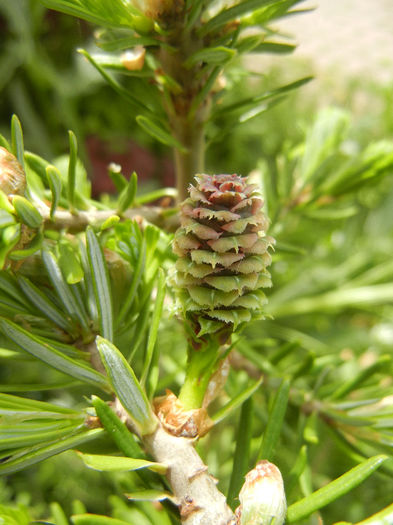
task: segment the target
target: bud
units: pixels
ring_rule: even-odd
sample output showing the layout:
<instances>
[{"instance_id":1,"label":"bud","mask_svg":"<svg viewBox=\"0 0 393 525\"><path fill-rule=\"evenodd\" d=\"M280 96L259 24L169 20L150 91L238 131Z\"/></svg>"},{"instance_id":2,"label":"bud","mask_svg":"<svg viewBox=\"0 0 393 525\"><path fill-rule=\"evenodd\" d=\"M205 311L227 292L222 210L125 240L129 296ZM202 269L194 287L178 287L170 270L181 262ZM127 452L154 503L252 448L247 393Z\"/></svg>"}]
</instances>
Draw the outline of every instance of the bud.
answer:
<instances>
[{"instance_id":1,"label":"bud","mask_svg":"<svg viewBox=\"0 0 393 525\"><path fill-rule=\"evenodd\" d=\"M143 69L145 59L146 49L142 46L136 46L131 50L129 50L123 53L120 58L122 64L127 70L134 71Z\"/></svg>"},{"instance_id":2,"label":"bud","mask_svg":"<svg viewBox=\"0 0 393 525\"><path fill-rule=\"evenodd\" d=\"M283 482L281 474L278 468L273 464L266 460L262 460L246 475L244 484L239 495L240 505L236 510L236 525L283 525L286 515L286 501Z\"/></svg>"},{"instance_id":3,"label":"bud","mask_svg":"<svg viewBox=\"0 0 393 525\"><path fill-rule=\"evenodd\" d=\"M136 8L149 18L159 21L164 21L175 17L181 14L184 10L184 0L131 0L130 3Z\"/></svg>"},{"instance_id":4,"label":"bud","mask_svg":"<svg viewBox=\"0 0 393 525\"><path fill-rule=\"evenodd\" d=\"M156 415L167 432L178 437L194 438L201 437L207 433L214 424L209 417L205 408L192 409L186 410L183 404L170 390L166 390L166 395L155 398L153 403Z\"/></svg>"},{"instance_id":5,"label":"bud","mask_svg":"<svg viewBox=\"0 0 393 525\"><path fill-rule=\"evenodd\" d=\"M0 147L0 188L6 195L15 194L23 195L26 187L26 178L25 173L21 165L13 154L3 147Z\"/></svg>"},{"instance_id":6,"label":"bud","mask_svg":"<svg viewBox=\"0 0 393 525\"><path fill-rule=\"evenodd\" d=\"M274 239L266 235L268 220L262 211L263 201L255 185L249 184L247 179L237 175L211 175L200 174L195 177L196 185L189 188L190 197L181 204L181 226L174 237L173 250L178 256L174 281L178 298L177 305L191 322L193 330L199 338L208 333L228 333L255 317L262 317L263 307L267 300L262 288L271 286L270 273L265 269L271 262L271 257L267 250L274 244Z\"/></svg>"}]
</instances>

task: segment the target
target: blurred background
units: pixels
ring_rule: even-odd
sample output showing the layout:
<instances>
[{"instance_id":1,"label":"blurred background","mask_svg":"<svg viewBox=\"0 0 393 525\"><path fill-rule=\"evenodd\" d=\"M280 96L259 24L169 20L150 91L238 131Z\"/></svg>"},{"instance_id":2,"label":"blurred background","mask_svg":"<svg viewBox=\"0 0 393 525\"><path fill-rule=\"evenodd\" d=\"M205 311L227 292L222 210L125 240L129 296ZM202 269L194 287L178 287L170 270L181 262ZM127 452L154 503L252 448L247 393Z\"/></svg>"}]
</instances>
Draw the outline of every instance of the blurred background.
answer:
<instances>
[{"instance_id":1,"label":"blurred background","mask_svg":"<svg viewBox=\"0 0 393 525\"><path fill-rule=\"evenodd\" d=\"M83 21L45 9L38 0L0 1L0 132L8 137L11 114L16 113L22 122L27 148L49 159L65 153L68 147L67 129L72 129L78 137L82 156L88 167L95 194L114 191L107 173L107 166L111 161L121 164L126 175L134 169L149 188L173 184L173 170L171 154L165 147L152 143L134 122L133 115L122 109L122 102L89 64L75 50L81 46L94 49L93 27ZM255 73L246 78L233 68L226 81L232 83L233 97L245 90L260 90L293 80L298 75L314 74L315 79L273 110L254 119L236 132L216 139L208 161L208 170L248 172L255 167L255 156L241 154L245 145L257 158L276 153L285 139L301 139L305 127L319 107L333 104L347 109L354 114L357 137L366 142L377 136L393 136L393 3L389 0L378 0L372 3L366 0L322 0L317 4L305 1L300 8L315 7L314 11L280 20L276 25L283 35L293 37L298 46L293 54L248 57L248 66Z\"/></svg>"},{"instance_id":2,"label":"blurred background","mask_svg":"<svg viewBox=\"0 0 393 525\"><path fill-rule=\"evenodd\" d=\"M315 6L315 11L282 20L279 25L282 31L291 33L297 37L298 48L289 60L283 60L280 67L291 67L292 61L310 61L316 76L315 82L317 85L333 74L336 81L339 74L347 78L365 77L365 79L388 84L393 78L393 58L391 52L393 48L393 3L389 0L377 0L371 3L366 0L347 0L343 3L339 0L321 0L317 2L306 2L300 7L308 7Z\"/></svg>"}]
</instances>

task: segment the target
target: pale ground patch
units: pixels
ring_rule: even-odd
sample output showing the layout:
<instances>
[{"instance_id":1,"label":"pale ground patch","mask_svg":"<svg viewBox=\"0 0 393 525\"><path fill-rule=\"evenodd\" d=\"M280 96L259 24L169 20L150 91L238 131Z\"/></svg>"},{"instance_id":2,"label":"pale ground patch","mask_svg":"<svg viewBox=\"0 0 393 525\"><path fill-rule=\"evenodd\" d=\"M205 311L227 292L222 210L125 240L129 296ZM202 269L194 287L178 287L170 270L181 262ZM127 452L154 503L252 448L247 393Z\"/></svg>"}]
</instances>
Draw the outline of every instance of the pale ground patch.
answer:
<instances>
[{"instance_id":1,"label":"pale ground patch","mask_svg":"<svg viewBox=\"0 0 393 525\"><path fill-rule=\"evenodd\" d=\"M294 54L280 58L280 67L285 68L287 63L289 68L296 61L310 62L313 67L313 73L318 77L325 74L331 75L333 71L337 74L349 77L366 77L380 83L388 83L393 81L393 0L321 0L314 2L308 1L298 4L298 8L316 6L315 11L281 20L276 25L283 32L294 36L299 45ZM252 65L259 70L264 69L273 59L267 56L261 59L251 58ZM273 57L276 64L278 59Z\"/></svg>"}]
</instances>

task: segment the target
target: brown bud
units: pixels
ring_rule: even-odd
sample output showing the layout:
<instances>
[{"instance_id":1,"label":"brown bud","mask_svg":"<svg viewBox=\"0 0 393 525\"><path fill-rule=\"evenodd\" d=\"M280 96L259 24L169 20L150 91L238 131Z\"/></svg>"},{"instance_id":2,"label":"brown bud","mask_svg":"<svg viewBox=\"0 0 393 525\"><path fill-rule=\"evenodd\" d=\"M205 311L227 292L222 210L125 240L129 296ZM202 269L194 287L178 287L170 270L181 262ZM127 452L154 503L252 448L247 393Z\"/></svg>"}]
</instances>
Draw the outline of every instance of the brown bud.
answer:
<instances>
[{"instance_id":1,"label":"brown bud","mask_svg":"<svg viewBox=\"0 0 393 525\"><path fill-rule=\"evenodd\" d=\"M158 20L166 20L174 17L182 12L184 8L184 0L146 0L145 4L146 8L145 13L150 18Z\"/></svg>"},{"instance_id":2,"label":"brown bud","mask_svg":"<svg viewBox=\"0 0 393 525\"><path fill-rule=\"evenodd\" d=\"M184 11L184 0L131 0L131 4L142 12L146 17L162 22L168 21L177 17ZM146 21L141 19L143 17L136 17L138 24L136 28L139 32L143 32L150 27L146 26Z\"/></svg>"},{"instance_id":3,"label":"brown bud","mask_svg":"<svg viewBox=\"0 0 393 525\"><path fill-rule=\"evenodd\" d=\"M23 195L26 187L26 177L23 168L14 155L4 148L0 146L0 189L7 195L15 194Z\"/></svg>"},{"instance_id":4,"label":"brown bud","mask_svg":"<svg viewBox=\"0 0 393 525\"><path fill-rule=\"evenodd\" d=\"M207 433L213 424L209 417L205 408L186 410L180 400L168 389L166 395L154 399L154 406L155 412L167 432L178 437L196 438L202 436Z\"/></svg>"}]
</instances>

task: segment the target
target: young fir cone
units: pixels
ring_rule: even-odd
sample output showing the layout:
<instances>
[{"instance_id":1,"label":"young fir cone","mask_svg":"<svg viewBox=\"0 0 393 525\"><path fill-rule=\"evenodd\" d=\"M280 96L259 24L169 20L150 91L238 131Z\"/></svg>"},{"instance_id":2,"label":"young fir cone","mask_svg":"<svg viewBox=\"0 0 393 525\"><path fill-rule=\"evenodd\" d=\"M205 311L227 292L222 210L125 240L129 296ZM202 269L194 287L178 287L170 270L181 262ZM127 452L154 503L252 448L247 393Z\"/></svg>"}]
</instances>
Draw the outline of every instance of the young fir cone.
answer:
<instances>
[{"instance_id":1,"label":"young fir cone","mask_svg":"<svg viewBox=\"0 0 393 525\"><path fill-rule=\"evenodd\" d=\"M178 306L191 322L193 331L198 338L206 334L222 334L221 340L227 338L233 330L256 317L262 317L266 297L262 289L271 286L271 277L266 268L271 262L271 257L267 250L274 244L274 239L266 235L268 220L262 211L263 201L255 185L248 183L248 179L234 174L207 175L199 174L195 176L196 185L189 188L190 197L181 204L181 226L175 234L173 250L179 257L176 263L175 285L177 289Z\"/></svg>"}]
</instances>

